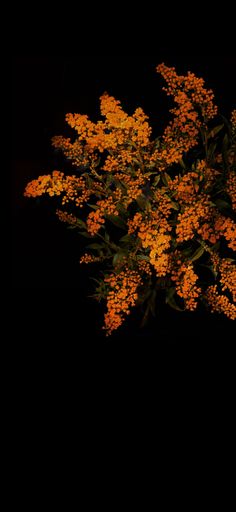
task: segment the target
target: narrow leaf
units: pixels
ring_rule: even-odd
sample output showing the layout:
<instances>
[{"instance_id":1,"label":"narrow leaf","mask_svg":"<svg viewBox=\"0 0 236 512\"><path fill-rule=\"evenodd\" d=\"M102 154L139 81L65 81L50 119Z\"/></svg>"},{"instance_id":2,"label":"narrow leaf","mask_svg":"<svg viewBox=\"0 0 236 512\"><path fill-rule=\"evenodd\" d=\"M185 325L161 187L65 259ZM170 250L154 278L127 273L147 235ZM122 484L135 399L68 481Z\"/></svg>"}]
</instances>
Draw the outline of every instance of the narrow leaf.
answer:
<instances>
[{"instance_id":1,"label":"narrow leaf","mask_svg":"<svg viewBox=\"0 0 236 512\"><path fill-rule=\"evenodd\" d=\"M108 214L107 213L106 218L110 221L116 226L122 229L126 229L126 225L125 223L120 217L113 214Z\"/></svg>"},{"instance_id":2,"label":"narrow leaf","mask_svg":"<svg viewBox=\"0 0 236 512\"><path fill-rule=\"evenodd\" d=\"M156 186L157 186L160 180L160 175L156 175L158 176L155 176L153 183L154 188Z\"/></svg>"},{"instance_id":3,"label":"narrow leaf","mask_svg":"<svg viewBox=\"0 0 236 512\"><path fill-rule=\"evenodd\" d=\"M172 287L167 290L166 291L166 302L169 306L178 311L184 311L183 309L178 306L174 297L176 291L175 287Z\"/></svg>"},{"instance_id":4,"label":"narrow leaf","mask_svg":"<svg viewBox=\"0 0 236 512\"><path fill-rule=\"evenodd\" d=\"M133 237L130 235L128 234L123 236L118 240L121 242L132 242L133 244L134 240Z\"/></svg>"},{"instance_id":5,"label":"narrow leaf","mask_svg":"<svg viewBox=\"0 0 236 512\"><path fill-rule=\"evenodd\" d=\"M224 124L220 124L222 125L219 125L215 127L211 130L207 136L208 139L211 138L215 137L222 129L224 126Z\"/></svg>"},{"instance_id":6,"label":"narrow leaf","mask_svg":"<svg viewBox=\"0 0 236 512\"><path fill-rule=\"evenodd\" d=\"M104 244L93 243L88 245L85 247L89 249L100 250L103 246L104 248Z\"/></svg>"},{"instance_id":7,"label":"narrow leaf","mask_svg":"<svg viewBox=\"0 0 236 512\"><path fill-rule=\"evenodd\" d=\"M194 261L200 258L204 252L204 248L203 247L199 247L193 254L190 258L190 261Z\"/></svg>"},{"instance_id":8,"label":"narrow leaf","mask_svg":"<svg viewBox=\"0 0 236 512\"><path fill-rule=\"evenodd\" d=\"M92 239L90 238L93 238L90 234L85 231L80 231L77 233L86 238Z\"/></svg>"},{"instance_id":9,"label":"narrow leaf","mask_svg":"<svg viewBox=\"0 0 236 512\"><path fill-rule=\"evenodd\" d=\"M221 199L216 199L215 202L216 206L220 209L230 208L230 204L226 201Z\"/></svg>"}]
</instances>

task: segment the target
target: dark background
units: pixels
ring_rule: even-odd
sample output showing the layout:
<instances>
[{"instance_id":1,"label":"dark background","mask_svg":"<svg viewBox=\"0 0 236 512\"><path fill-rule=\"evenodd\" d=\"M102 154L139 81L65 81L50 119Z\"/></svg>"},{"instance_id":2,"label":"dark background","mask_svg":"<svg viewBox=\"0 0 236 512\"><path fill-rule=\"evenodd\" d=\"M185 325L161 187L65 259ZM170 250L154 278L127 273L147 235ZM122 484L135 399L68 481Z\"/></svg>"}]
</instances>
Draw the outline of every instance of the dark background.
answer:
<instances>
[{"instance_id":1,"label":"dark background","mask_svg":"<svg viewBox=\"0 0 236 512\"><path fill-rule=\"evenodd\" d=\"M158 316L143 331L138 328L138 313L134 312L122 328L106 340L101 330L105 308L87 297L87 293L92 291L89 275L92 267L79 266L79 258L82 252L81 239L56 219L49 202L39 201L23 198L23 191L27 182L58 167L58 160L49 141L54 134L66 134L65 113L70 112L86 113L95 121L99 114L99 96L105 91L121 100L124 109L131 113L140 105L149 116L154 135L159 135L168 120L168 110L169 102L161 89L163 82L154 69L161 61L176 67L178 72L185 73L189 70L204 78L208 87L213 88L220 111L227 117L235 106L236 74L236 58L227 54L177 54L161 50L152 55L85 55L15 56L12 61L12 289L13 323L22 335L19 351L28 354L33 340L33 357L41 359L46 351L50 361L60 364L64 357L67 363L75 358L78 350L100 353L104 351L114 358L137 356L147 362L159 354L178 360L218 359L223 356L225 361L234 354L232 329L232 322L221 316L206 314L201 310L195 313L178 313L160 305Z\"/></svg>"}]
</instances>

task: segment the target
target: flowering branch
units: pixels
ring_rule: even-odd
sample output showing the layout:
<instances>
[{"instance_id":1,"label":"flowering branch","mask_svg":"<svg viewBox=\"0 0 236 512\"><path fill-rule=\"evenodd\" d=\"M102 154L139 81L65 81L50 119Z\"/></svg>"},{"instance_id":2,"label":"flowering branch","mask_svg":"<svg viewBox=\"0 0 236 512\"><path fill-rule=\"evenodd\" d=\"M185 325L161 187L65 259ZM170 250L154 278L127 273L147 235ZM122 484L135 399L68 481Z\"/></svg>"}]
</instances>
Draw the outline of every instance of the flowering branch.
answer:
<instances>
[{"instance_id":1,"label":"flowering branch","mask_svg":"<svg viewBox=\"0 0 236 512\"><path fill-rule=\"evenodd\" d=\"M53 147L63 152L74 168L74 173L68 176L57 170L30 182L25 189L25 197L35 197L43 195L55 196L58 218L80 232L82 236L96 240L87 246L88 252L81 256L81 263L99 263L103 270L103 279L94 280L98 283L94 297L106 301L104 328L108 336L121 325L133 306L145 306L143 325L150 314L155 314L155 304L160 289L165 290L167 304L180 311L186 310L195 311L200 301L212 312L224 313L229 319L236 319L235 263L233 256L236 246L235 212L236 208L236 109L232 113L230 122L216 123L217 109L212 91L205 88L204 80L189 72L186 76L178 75L174 69L161 64L156 68L166 82L165 92L173 98L172 119L165 129L162 136L152 140L148 119L142 109L138 107L132 116L123 111L119 101L106 93L100 98L102 119L94 124L86 115L66 114L66 121L76 134L74 140L60 136L53 137ZM208 280L204 277L203 268L210 270ZM58 201L66 210L58 209Z\"/></svg>"}]
</instances>

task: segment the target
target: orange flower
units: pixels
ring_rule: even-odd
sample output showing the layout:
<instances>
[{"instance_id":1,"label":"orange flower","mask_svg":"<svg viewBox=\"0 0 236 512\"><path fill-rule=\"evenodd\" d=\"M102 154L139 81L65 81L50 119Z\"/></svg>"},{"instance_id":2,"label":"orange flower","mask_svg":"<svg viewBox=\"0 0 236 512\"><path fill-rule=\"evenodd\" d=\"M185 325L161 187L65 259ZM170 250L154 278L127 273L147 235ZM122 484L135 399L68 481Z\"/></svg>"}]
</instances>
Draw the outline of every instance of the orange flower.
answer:
<instances>
[{"instance_id":1,"label":"orange flower","mask_svg":"<svg viewBox=\"0 0 236 512\"><path fill-rule=\"evenodd\" d=\"M82 256L81 256L80 260L80 264L84 263L86 264L95 262L100 261L101 258L100 257L96 257L87 253L86 253Z\"/></svg>"},{"instance_id":2,"label":"orange flower","mask_svg":"<svg viewBox=\"0 0 236 512\"><path fill-rule=\"evenodd\" d=\"M178 223L176 227L177 242L181 242L185 241L190 240L194 237L196 231L200 230L200 223L203 219L207 219L209 216L211 211L208 203L208 199L204 197L200 197L200 199L196 200L192 206L185 206L183 213L179 213L177 217Z\"/></svg>"},{"instance_id":3,"label":"orange flower","mask_svg":"<svg viewBox=\"0 0 236 512\"><path fill-rule=\"evenodd\" d=\"M135 271L127 268L118 274L112 274L108 277L105 278L105 283L107 283L110 289L107 296L107 311L105 315L105 324L103 328L106 330L106 334L109 335L123 323L125 315L130 314L130 307L134 307L138 296L137 290L141 283L141 276Z\"/></svg>"},{"instance_id":4,"label":"orange flower","mask_svg":"<svg viewBox=\"0 0 236 512\"><path fill-rule=\"evenodd\" d=\"M198 277L194 271L192 263L181 263L180 266L172 270L171 278L176 284L176 291L179 296L184 299L186 309L188 309L192 311L196 309L197 305L197 300L199 296L201 291L200 287L197 287L196 284Z\"/></svg>"},{"instance_id":5,"label":"orange flower","mask_svg":"<svg viewBox=\"0 0 236 512\"><path fill-rule=\"evenodd\" d=\"M100 98L101 119L97 122L91 121L87 115L67 113L66 120L70 127L74 129L75 139L57 136L52 139L53 148L59 149L76 169L76 174L68 176L57 170L31 181L25 188L25 197L36 197L46 195L57 198L67 208L71 203L73 213L58 209L56 213L60 221L79 227L83 226L83 235L100 236L99 229L104 227L104 241L100 258L86 253L80 258L80 264L108 260L108 268L114 270L102 284L97 297L107 296L107 305L104 328L109 335L120 326L136 302L143 276L146 285L169 286L172 280L175 284L172 288L184 302L185 309L195 310L200 299L205 299L212 311L224 312L230 318L235 318L235 308L236 290L235 267L230 259L219 256L226 248L226 254L236 248L236 228L232 213L236 208L236 177L234 172L235 154L236 110L232 112L227 148L223 155L218 154L222 147L223 125L216 129L207 124L217 113L212 91L205 88L204 80L189 72L186 76L178 75L174 68L160 64L157 69L166 82L165 92L173 98L174 106L171 110L172 117L162 136L151 141L151 128L147 117L141 108L137 108L132 115L125 112L117 99L105 93ZM204 250L203 259L207 259L217 283L205 289L205 284L201 287L196 270ZM127 226L128 236L119 237L119 231L114 233L115 244L112 239L113 231L106 232L104 224L109 215L119 216L123 227ZM76 215L76 207L80 208L87 204L91 196L93 210L85 214L85 223L81 222ZM173 164L174 176L169 176L169 170ZM112 250L113 246L118 254L113 258ZM196 243L200 244L198 249L195 253ZM116 250L119 243L121 251Z\"/></svg>"},{"instance_id":6,"label":"orange flower","mask_svg":"<svg viewBox=\"0 0 236 512\"><path fill-rule=\"evenodd\" d=\"M168 233L171 229L166 219L160 216L157 211L151 211L148 218L145 219L140 213L135 214L134 218L128 221L128 233L131 234L138 230L138 237L140 238L143 249L150 249L149 257L150 259L150 264L155 268L157 276L165 276L169 269L169 256L166 252L170 246L171 237Z\"/></svg>"},{"instance_id":7,"label":"orange flower","mask_svg":"<svg viewBox=\"0 0 236 512\"><path fill-rule=\"evenodd\" d=\"M58 209L56 210L56 214L61 222L64 222L72 225L76 225L77 223L77 217L76 217L73 215Z\"/></svg>"},{"instance_id":8,"label":"orange flower","mask_svg":"<svg viewBox=\"0 0 236 512\"><path fill-rule=\"evenodd\" d=\"M99 201L97 203L98 208L94 211L90 212L87 218L87 229L89 233L93 236L98 232L101 226L105 223L105 218L103 217L107 214L113 214L118 215L118 211L116 210L116 206L113 202L113 199L110 195L107 199Z\"/></svg>"},{"instance_id":9,"label":"orange flower","mask_svg":"<svg viewBox=\"0 0 236 512\"><path fill-rule=\"evenodd\" d=\"M231 171L232 172L229 172L227 180L226 189L227 192L230 197L232 203L232 207L235 212L236 210L236 174Z\"/></svg>"},{"instance_id":10,"label":"orange flower","mask_svg":"<svg viewBox=\"0 0 236 512\"><path fill-rule=\"evenodd\" d=\"M212 285L207 288L205 295L205 297L211 309L211 312L223 313L230 319L235 320L236 318L236 306L230 302L230 301L227 296L223 295L220 295L217 290L217 285Z\"/></svg>"},{"instance_id":11,"label":"orange flower","mask_svg":"<svg viewBox=\"0 0 236 512\"><path fill-rule=\"evenodd\" d=\"M25 190L24 195L28 197L35 197L40 196L46 193L51 197L56 196L62 195L62 204L64 205L70 201L75 203L77 207L82 207L88 199L90 195L90 191L86 187L85 180L81 177L77 178L76 176L65 176L64 173L57 171L53 171L52 175L39 176L39 178L28 183Z\"/></svg>"}]
</instances>

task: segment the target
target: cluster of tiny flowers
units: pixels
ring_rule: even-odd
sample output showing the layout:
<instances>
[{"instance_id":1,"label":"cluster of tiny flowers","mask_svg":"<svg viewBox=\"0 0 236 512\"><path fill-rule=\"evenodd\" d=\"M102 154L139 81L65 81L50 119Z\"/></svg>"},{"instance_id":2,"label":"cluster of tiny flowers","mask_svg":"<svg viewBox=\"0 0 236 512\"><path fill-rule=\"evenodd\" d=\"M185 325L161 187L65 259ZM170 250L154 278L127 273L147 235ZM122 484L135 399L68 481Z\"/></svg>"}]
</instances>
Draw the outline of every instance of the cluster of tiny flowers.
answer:
<instances>
[{"instance_id":1,"label":"cluster of tiny flowers","mask_svg":"<svg viewBox=\"0 0 236 512\"><path fill-rule=\"evenodd\" d=\"M217 276L218 272L220 263L220 256L215 252L211 250L210 251L210 257L212 265L213 270Z\"/></svg>"},{"instance_id":2,"label":"cluster of tiny flowers","mask_svg":"<svg viewBox=\"0 0 236 512\"><path fill-rule=\"evenodd\" d=\"M123 181L127 187L128 203L126 204L128 204L137 198L142 192L142 188L140 188L144 185L145 181L145 177L142 174L140 169L138 169L135 175L135 178L129 175L124 175L123 177Z\"/></svg>"},{"instance_id":3,"label":"cluster of tiny flowers","mask_svg":"<svg viewBox=\"0 0 236 512\"><path fill-rule=\"evenodd\" d=\"M128 269L128 268L118 274L112 274L104 279L105 283L109 286L110 291L107 296L107 311L104 318L104 329L106 330L106 334L109 335L123 323L125 315L129 315L131 307L135 306L138 296L137 290L141 282L141 278L137 271Z\"/></svg>"},{"instance_id":4,"label":"cluster of tiny flowers","mask_svg":"<svg viewBox=\"0 0 236 512\"><path fill-rule=\"evenodd\" d=\"M100 228L105 222L105 215L108 215L113 214L118 215L118 211L116 210L116 206L113 201L113 199L110 195L107 199L98 201L97 204L97 209L94 211L90 212L87 218L87 227L88 233L89 233L93 236L97 234Z\"/></svg>"},{"instance_id":5,"label":"cluster of tiny flowers","mask_svg":"<svg viewBox=\"0 0 236 512\"><path fill-rule=\"evenodd\" d=\"M207 288L207 289L205 293L205 297L209 306L210 306L211 310L212 313L216 312L217 313L224 313L229 319L234 320L236 319L236 305L231 303L227 296L218 293L217 286L218 285L212 285Z\"/></svg>"},{"instance_id":6,"label":"cluster of tiny flowers","mask_svg":"<svg viewBox=\"0 0 236 512\"><path fill-rule=\"evenodd\" d=\"M100 261L100 257L96 257L87 253L86 253L82 256L81 256L80 260L80 264L84 263L86 264L95 262Z\"/></svg>"},{"instance_id":7,"label":"cluster of tiny flowers","mask_svg":"<svg viewBox=\"0 0 236 512\"><path fill-rule=\"evenodd\" d=\"M165 218L168 218L173 208L171 199L165 194L165 190L160 189L156 191L155 191L154 195L158 210Z\"/></svg>"},{"instance_id":8,"label":"cluster of tiny flowers","mask_svg":"<svg viewBox=\"0 0 236 512\"><path fill-rule=\"evenodd\" d=\"M198 106L201 109L203 117L209 120L214 117L217 113L217 107L213 104L214 95L212 90L206 90L204 86L204 79L196 77L192 72L188 72L186 76L177 75L174 67L168 67L163 63L157 66L157 71L162 75L166 82L168 87L163 89L170 95L175 96L180 90L186 93L193 104Z\"/></svg>"},{"instance_id":9,"label":"cluster of tiny flowers","mask_svg":"<svg viewBox=\"0 0 236 512\"><path fill-rule=\"evenodd\" d=\"M71 160L72 164L77 168L82 165L89 165L90 161L88 153L82 145L80 141L77 139L72 143L70 138L66 138L62 136L54 136L52 139L52 146L57 150L62 151L67 159Z\"/></svg>"},{"instance_id":10,"label":"cluster of tiny flowers","mask_svg":"<svg viewBox=\"0 0 236 512\"><path fill-rule=\"evenodd\" d=\"M235 212L236 210L236 174L232 172L230 172L228 176L226 187L226 190L231 200L232 204L232 208Z\"/></svg>"},{"instance_id":11,"label":"cluster of tiny flowers","mask_svg":"<svg viewBox=\"0 0 236 512\"><path fill-rule=\"evenodd\" d=\"M170 183L169 187L173 192L173 194L176 200L182 203L191 203L195 197L199 189L198 178L199 180L199 175L195 172L189 172L182 176L176 176Z\"/></svg>"},{"instance_id":12,"label":"cluster of tiny flowers","mask_svg":"<svg viewBox=\"0 0 236 512\"><path fill-rule=\"evenodd\" d=\"M204 171L204 177L203 190L207 191L207 192L211 189L213 184L214 184L217 177L220 173L221 172L216 169L206 166L206 167Z\"/></svg>"},{"instance_id":13,"label":"cluster of tiny flowers","mask_svg":"<svg viewBox=\"0 0 236 512\"><path fill-rule=\"evenodd\" d=\"M195 232L199 229L201 220L207 218L209 214L209 206L207 203L207 198L201 198L191 206L186 206L183 213L179 213L177 218L178 222L176 227L177 241L182 242L192 239L194 236Z\"/></svg>"},{"instance_id":14,"label":"cluster of tiny flowers","mask_svg":"<svg viewBox=\"0 0 236 512\"><path fill-rule=\"evenodd\" d=\"M56 212L56 214L60 221L63 222L73 225L76 225L77 223L77 217L64 211L57 209Z\"/></svg>"},{"instance_id":15,"label":"cluster of tiny flowers","mask_svg":"<svg viewBox=\"0 0 236 512\"><path fill-rule=\"evenodd\" d=\"M217 177L220 173L220 171L214 168L211 167L210 168L205 159L204 159L197 161L196 168L196 172L198 176L199 182L202 182L202 188L204 191L208 191L212 186L214 184ZM218 163L221 163L222 159L222 155L216 155L214 160ZM220 156L220 161L219 159Z\"/></svg>"},{"instance_id":16,"label":"cluster of tiny flowers","mask_svg":"<svg viewBox=\"0 0 236 512\"><path fill-rule=\"evenodd\" d=\"M165 253L170 246L171 236L167 233L172 230L166 219L159 216L158 212L150 211L151 219L144 219L140 213L135 214L134 218L128 222L129 234L131 234L138 229L138 237L140 238L143 248L150 250L149 256L151 265L153 266L158 276L165 276L169 269L169 254Z\"/></svg>"},{"instance_id":17,"label":"cluster of tiny flowers","mask_svg":"<svg viewBox=\"0 0 236 512\"><path fill-rule=\"evenodd\" d=\"M233 302L236 302L236 268L235 264L234 264L225 258L223 259L222 259L219 266L220 276L220 282L222 286L222 291L224 291L228 289L231 294L232 294Z\"/></svg>"},{"instance_id":18,"label":"cluster of tiny flowers","mask_svg":"<svg viewBox=\"0 0 236 512\"><path fill-rule=\"evenodd\" d=\"M156 150L152 156L153 160L159 162L159 169L162 170L169 165L179 161L183 154L196 145L198 141L198 135L201 124L201 120L196 110L196 105L200 110L205 121L215 117L218 108L214 106L213 101L214 96L211 90L207 91L204 87L204 82L201 78L197 78L192 72L185 76L178 76L174 68L168 67L161 63L156 70L162 75L166 82L168 87L164 89L168 95L172 95L177 106L170 111L174 114L174 118L165 130L163 140L163 146L160 150Z\"/></svg>"},{"instance_id":19,"label":"cluster of tiny flowers","mask_svg":"<svg viewBox=\"0 0 236 512\"><path fill-rule=\"evenodd\" d=\"M199 299L205 299L212 311L224 312L228 318L236 319L236 271L231 259L220 257L221 251L236 250L236 226L231 210L236 211L236 185L235 164L236 110L233 111L225 145L221 143L221 134L223 139L223 125L212 128L206 124L215 117L217 112L212 91L206 89L203 79L189 72L186 76L178 75L175 69L161 64L156 68L166 82L164 89L174 102L171 120L165 129L162 137L151 140L151 129L147 117L141 108L137 108L132 115L125 112L117 99L105 93L100 98L101 121L92 122L87 115L68 113L66 117L67 124L76 131L74 139L61 136L52 137L52 146L61 151L74 167L74 175L69 176L57 170L29 182L23 194L27 197L38 197L44 195L59 198L58 203L63 206L55 212L60 221L81 228L81 235L102 237L99 232L102 227L105 233L103 244L94 244L101 257L85 253L80 259L80 264L108 260L108 268L113 267L113 273L106 277L101 288L101 297L107 296L107 308L104 328L108 336L123 323L125 317L137 302L139 287L144 279L145 286L156 280L159 287L169 286L172 280L172 288L183 301L185 309L195 311ZM201 290L196 272L199 255L208 258L208 265L217 280L217 284ZM84 223L67 211L70 202L73 211L86 205L93 209L85 213ZM119 241L119 232L115 232L116 243L109 238L112 234L111 222L122 228L128 228ZM200 250L194 251L196 241ZM109 233L104 229L107 221ZM173 169L173 178L168 174ZM122 247L118 250L119 242Z\"/></svg>"},{"instance_id":20,"label":"cluster of tiny flowers","mask_svg":"<svg viewBox=\"0 0 236 512\"><path fill-rule=\"evenodd\" d=\"M26 187L24 192L24 196L27 197L34 197L34 198L42 195L46 192L49 187L50 191L51 175L42 175L44 176L40 176L36 179L29 182ZM57 195L61 194L63 190L61 186L58 191L58 188L57 191ZM55 176L55 174L58 171L54 171L53 175Z\"/></svg>"},{"instance_id":21,"label":"cluster of tiny flowers","mask_svg":"<svg viewBox=\"0 0 236 512\"><path fill-rule=\"evenodd\" d=\"M172 272L171 278L176 284L176 291L179 296L184 299L185 307L192 311L196 309L197 305L197 300L201 291L201 290L196 284L198 277L194 271L192 263L182 263L177 269L173 269Z\"/></svg>"},{"instance_id":22,"label":"cluster of tiny flowers","mask_svg":"<svg viewBox=\"0 0 236 512\"><path fill-rule=\"evenodd\" d=\"M64 173L57 171L53 171L52 175L39 176L39 178L28 183L25 189L24 195L28 197L35 197L40 196L47 193L50 197L54 196L58 196L62 195L62 204L64 205L70 201L75 202L76 206L81 207L83 206L85 202L89 199L90 195L90 191L86 187L83 177L69 176L65 176Z\"/></svg>"},{"instance_id":23,"label":"cluster of tiny flowers","mask_svg":"<svg viewBox=\"0 0 236 512\"><path fill-rule=\"evenodd\" d=\"M235 134L236 134L236 109L232 111L231 116L231 121L232 133Z\"/></svg>"},{"instance_id":24,"label":"cluster of tiny flowers","mask_svg":"<svg viewBox=\"0 0 236 512\"><path fill-rule=\"evenodd\" d=\"M129 221L127 222L128 228L128 234L130 235L134 233L139 228L143 221L143 217L141 213L139 212L135 214L133 218L127 220Z\"/></svg>"},{"instance_id":25,"label":"cluster of tiny flowers","mask_svg":"<svg viewBox=\"0 0 236 512\"><path fill-rule=\"evenodd\" d=\"M236 249L236 225L232 218L228 218L220 214L219 213L216 217L214 228L216 233L217 233L217 240L220 236L224 236L227 242L228 247L232 249L234 252Z\"/></svg>"},{"instance_id":26,"label":"cluster of tiny flowers","mask_svg":"<svg viewBox=\"0 0 236 512\"><path fill-rule=\"evenodd\" d=\"M138 268L140 273L143 274L143 273L150 276L152 275L152 272L151 267L149 262L145 260L139 260L138 263Z\"/></svg>"}]
</instances>

